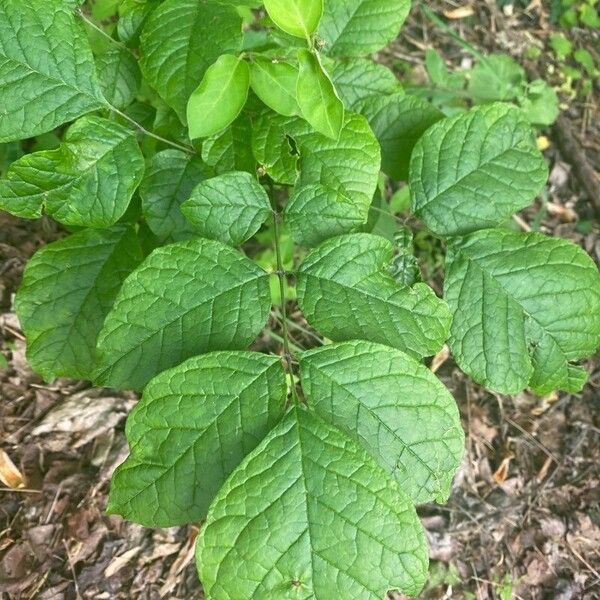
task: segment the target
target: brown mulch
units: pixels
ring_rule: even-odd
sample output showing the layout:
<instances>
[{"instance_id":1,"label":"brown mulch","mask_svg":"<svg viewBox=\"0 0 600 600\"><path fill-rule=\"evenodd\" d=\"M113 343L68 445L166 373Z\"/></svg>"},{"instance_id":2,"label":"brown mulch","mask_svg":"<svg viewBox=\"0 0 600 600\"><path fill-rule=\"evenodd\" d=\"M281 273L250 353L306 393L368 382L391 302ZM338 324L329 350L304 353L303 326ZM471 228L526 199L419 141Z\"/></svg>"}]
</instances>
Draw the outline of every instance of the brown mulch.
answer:
<instances>
[{"instance_id":1,"label":"brown mulch","mask_svg":"<svg viewBox=\"0 0 600 600\"><path fill-rule=\"evenodd\" d=\"M149 530L104 513L110 476L115 466L123 460L127 450L123 433L125 417L135 402L133 394L91 388L84 382L59 380L48 386L28 368L25 357L25 343L11 305L25 262L38 247L63 235L48 219L28 222L0 214L0 350L8 365L0 364L0 473L9 474L14 486L21 478L25 487L14 492L0 484L0 599L202 599L194 564L195 527ZM511 398L490 393L469 382L450 360L442 360L438 374L457 398L467 436L467 451L447 506L427 505L419 508L431 545L431 580L421 599L600 599L600 355L589 361L590 381L582 394L556 394L542 399L526 393ZM561 133L555 128L544 133L552 143L545 153L552 169L546 199L520 214L524 229L539 220L541 231L580 243L600 265L600 223L590 194L570 153L561 153ZM511 16L499 11L492 1L475 2L476 15L466 24L458 20L455 28L470 41L489 52L504 51L519 57L528 43L545 47L551 29L541 3L533 2L528 9L515 7ZM427 46L442 50L450 66L458 68L470 57L414 11L403 37L393 49L396 58L410 56L417 76ZM596 175L600 170L600 119L589 118L599 101L597 88L591 97L570 102L564 113L565 125ZM538 63L528 66L552 78L551 59L545 52ZM431 6L441 10L458 5L434 1ZM585 41L585 32L574 32Z\"/></svg>"}]
</instances>

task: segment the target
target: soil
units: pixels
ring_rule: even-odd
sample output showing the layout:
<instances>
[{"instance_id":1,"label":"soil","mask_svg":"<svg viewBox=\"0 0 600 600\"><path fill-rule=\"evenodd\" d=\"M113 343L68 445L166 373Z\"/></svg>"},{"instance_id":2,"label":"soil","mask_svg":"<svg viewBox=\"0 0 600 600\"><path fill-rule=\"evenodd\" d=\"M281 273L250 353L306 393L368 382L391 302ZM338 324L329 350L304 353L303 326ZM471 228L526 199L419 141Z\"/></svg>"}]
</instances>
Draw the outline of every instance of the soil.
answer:
<instances>
[{"instance_id":1,"label":"soil","mask_svg":"<svg viewBox=\"0 0 600 600\"><path fill-rule=\"evenodd\" d=\"M0 472L16 489L0 485L0 599L202 599L194 563L195 527L150 530L104 514L110 475L128 452L123 432L125 419L137 399L133 394L91 388L88 383L62 379L47 385L27 367L24 340L11 304L27 258L39 247L64 235L50 220L24 221L0 213L0 352L0 436ZM431 578L421 599L600 599L600 354L586 362L591 378L582 394L553 394L543 399L524 392L514 398L487 392L470 382L443 352L436 359L437 373L457 398L467 436L467 451L447 505L422 505L419 510L431 544ZM552 170L545 200L518 215L521 228L537 227L547 234L568 238L579 244L600 264L599 198L593 197L581 174L582 159L596 179L600 169L599 94L597 85L586 99L566 99L561 124L541 133L550 143L545 153ZM538 1L502 10L488 0L473 3L474 16L449 21L461 35L486 52L508 52L519 59L528 45L536 44L543 52L528 68L553 80L557 70L547 49L552 30L545 5ZM470 56L414 10L401 38L386 54L409 65L415 78L423 73L424 50L432 46L442 52L450 68L461 68ZM598 49L598 32L573 31L582 45ZM432 2L431 7L442 12L459 6L446 2ZM311 344L303 332L294 330L299 345ZM432 284L439 287L440 272L431 272ZM567 134L576 145L577 155L563 139Z\"/></svg>"}]
</instances>

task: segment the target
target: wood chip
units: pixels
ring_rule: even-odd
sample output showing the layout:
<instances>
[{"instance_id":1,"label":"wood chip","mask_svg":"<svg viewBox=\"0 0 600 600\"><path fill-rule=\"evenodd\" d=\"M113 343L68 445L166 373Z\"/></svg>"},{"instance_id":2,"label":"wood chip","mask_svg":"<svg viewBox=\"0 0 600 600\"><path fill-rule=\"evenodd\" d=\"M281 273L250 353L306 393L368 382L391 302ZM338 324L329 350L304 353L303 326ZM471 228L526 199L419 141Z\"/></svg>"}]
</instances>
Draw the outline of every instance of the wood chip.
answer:
<instances>
[{"instance_id":1,"label":"wood chip","mask_svg":"<svg viewBox=\"0 0 600 600\"><path fill-rule=\"evenodd\" d=\"M20 489L26 487L25 480L23 476L12 461L8 455L4 450L0 449L0 480L3 484L12 489Z\"/></svg>"},{"instance_id":2,"label":"wood chip","mask_svg":"<svg viewBox=\"0 0 600 600\"><path fill-rule=\"evenodd\" d=\"M465 6L459 7L455 9L447 10L443 13L446 18L455 20L469 17L474 15L474 10L472 6L467 5Z\"/></svg>"}]
</instances>

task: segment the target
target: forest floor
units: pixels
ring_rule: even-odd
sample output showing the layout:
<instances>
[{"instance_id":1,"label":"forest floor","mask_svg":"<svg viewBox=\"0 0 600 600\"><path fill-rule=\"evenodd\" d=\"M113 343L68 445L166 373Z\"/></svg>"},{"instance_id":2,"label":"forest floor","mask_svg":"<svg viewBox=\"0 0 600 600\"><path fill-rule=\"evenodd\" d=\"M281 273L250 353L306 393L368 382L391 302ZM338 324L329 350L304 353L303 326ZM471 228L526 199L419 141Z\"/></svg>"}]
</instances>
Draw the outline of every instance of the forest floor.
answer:
<instances>
[{"instance_id":1,"label":"forest floor","mask_svg":"<svg viewBox=\"0 0 600 600\"><path fill-rule=\"evenodd\" d=\"M90 387L86 382L60 380L48 386L27 367L25 343L11 305L27 259L38 247L63 235L49 220L27 222L0 214L0 472L27 486L15 491L0 485L0 599L56 600L77 598L122 600L201 599L203 595L196 577L193 553L196 527L148 530L104 513L110 475L127 454L123 422L136 400L135 395ZM486 392L463 376L449 357L441 357L438 374L458 400L467 437L467 451L447 506L426 505L419 508L431 545L431 578L420 599L515 599L589 600L600 596L600 359L599 355L587 362L591 380L582 394L555 394L542 399L526 393L511 397ZM600 197L594 191L600 166L600 91L597 83L585 99L561 97L564 110L558 124L539 133L547 141L545 153L551 173L545 199L520 214L520 225L576 241L600 264ZM476 0L470 17L449 20L455 30L485 53L506 52L521 60L530 46L540 47L541 55L526 67L559 86L557 67L548 49L551 30L546 4L535 0L527 7L498 8L494 0ZM400 39L381 59L403 65L413 79L424 78L425 49L435 47L451 69L467 68L471 55L414 10ZM574 29L571 33L591 52L600 46L600 33ZM453 17L458 4L440 1L428 5ZM434 269L430 274L435 288L439 286L440 273Z\"/></svg>"}]
</instances>

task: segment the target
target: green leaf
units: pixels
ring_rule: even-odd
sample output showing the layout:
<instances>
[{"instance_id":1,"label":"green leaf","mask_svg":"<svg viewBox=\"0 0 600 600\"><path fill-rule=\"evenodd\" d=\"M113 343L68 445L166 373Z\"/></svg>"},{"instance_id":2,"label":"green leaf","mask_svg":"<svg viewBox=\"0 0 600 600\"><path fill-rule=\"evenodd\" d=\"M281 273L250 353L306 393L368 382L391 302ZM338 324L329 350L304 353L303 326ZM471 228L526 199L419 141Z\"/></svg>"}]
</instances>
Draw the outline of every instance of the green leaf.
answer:
<instances>
[{"instance_id":1,"label":"green leaf","mask_svg":"<svg viewBox=\"0 0 600 600\"><path fill-rule=\"evenodd\" d=\"M357 107L358 111L366 116L373 131L380 142L382 153L382 170L390 177L397 180L408 180L411 154L417 142L427 129L444 117L443 113L425 101L413 96L397 93L392 95L371 97L359 103Z\"/></svg>"},{"instance_id":2,"label":"green leaf","mask_svg":"<svg viewBox=\"0 0 600 600\"><path fill-rule=\"evenodd\" d=\"M336 341L362 339L385 344L400 349L417 358L435 354L446 341L450 325L450 314L447 306L426 284L418 283L412 287L400 286L388 271L394 252L393 245L383 237L367 234L351 234L328 240L311 253L299 267L297 288L299 304L309 322L325 336Z\"/></svg>"},{"instance_id":3,"label":"green leaf","mask_svg":"<svg viewBox=\"0 0 600 600\"><path fill-rule=\"evenodd\" d=\"M411 502L377 465L365 451L339 431L304 409L295 408L286 418L234 472L217 495L198 540L197 564L207 597L213 600L284 598L331 600L337 598L360 598L366 600L381 600L391 587L413 595L418 593L426 580L428 560L424 533Z\"/></svg>"},{"instance_id":4,"label":"green leaf","mask_svg":"<svg viewBox=\"0 0 600 600\"><path fill-rule=\"evenodd\" d=\"M270 308L269 275L252 261L222 243L203 239L195 239L166 246L155 250L125 282L100 334L98 344L100 366L96 379L98 384L121 388L141 389L156 374L194 355L214 350L243 349L255 338L266 323Z\"/></svg>"},{"instance_id":5,"label":"green leaf","mask_svg":"<svg viewBox=\"0 0 600 600\"><path fill-rule=\"evenodd\" d=\"M318 34L326 43L325 51L332 56L362 56L376 52L395 39L410 10L410 0L326 0L325 7Z\"/></svg>"},{"instance_id":6,"label":"green leaf","mask_svg":"<svg viewBox=\"0 0 600 600\"><path fill-rule=\"evenodd\" d=\"M141 184L139 191L142 201L142 211L146 222L150 229L162 242L169 241L177 241L191 237L195 231L181 212L181 206L190 196L195 186L210 175L209 168L197 158L178 150L165 150L154 155L149 161L144 179Z\"/></svg>"},{"instance_id":7,"label":"green leaf","mask_svg":"<svg viewBox=\"0 0 600 600\"><path fill-rule=\"evenodd\" d=\"M296 89L298 78L298 67L289 62L257 56L251 61L251 87L258 97L269 107L278 113L287 116L293 116L299 114L299 108L296 96Z\"/></svg>"},{"instance_id":8,"label":"green leaf","mask_svg":"<svg viewBox=\"0 0 600 600\"><path fill-rule=\"evenodd\" d=\"M276 25L285 32L297 37L308 38L317 30L323 11L323 0L264 0L264 4L269 16Z\"/></svg>"},{"instance_id":9,"label":"green leaf","mask_svg":"<svg viewBox=\"0 0 600 600\"><path fill-rule=\"evenodd\" d=\"M219 57L215 63L209 67L197 89L193 92L189 100L187 110L187 120L189 127L190 139L194 139L211 136L221 131L231 124L240 114L247 100L250 83L250 73L248 65L243 59L227 54Z\"/></svg>"},{"instance_id":10,"label":"green leaf","mask_svg":"<svg viewBox=\"0 0 600 600\"><path fill-rule=\"evenodd\" d=\"M542 188L547 178L548 170L544 158L537 148L530 126L518 108L505 104L492 104L473 109L468 113L444 120L432 126L415 146L410 165L410 186L412 194L412 209L434 233L441 235L454 235L495 226L503 222L512 214L528 205Z\"/></svg>"},{"instance_id":11,"label":"green leaf","mask_svg":"<svg viewBox=\"0 0 600 600\"><path fill-rule=\"evenodd\" d=\"M252 237L272 214L269 198L264 189L253 176L245 172L231 172L202 182L194 189L192 195L182 206L182 212L198 233L204 237L215 239L234 246L240 245Z\"/></svg>"},{"instance_id":12,"label":"green leaf","mask_svg":"<svg viewBox=\"0 0 600 600\"><path fill-rule=\"evenodd\" d=\"M393 72L384 65L376 63L369 59L355 58L345 61L336 61L331 70L332 80L336 90L343 103L349 109L360 113L357 107L361 101L368 98L400 93L403 88Z\"/></svg>"},{"instance_id":13,"label":"green leaf","mask_svg":"<svg viewBox=\"0 0 600 600\"><path fill-rule=\"evenodd\" d=\"M37 218L44 211L60 222L68 225L101 228L114 224L123 216L144 173L144 161L133 131L107 119L90 116L78 120L68 131L60 148L26 155L12 164L6 174L6 178L0 181L0 208L20 217Z\"/></svg>"},{"instance_id":14,"label":"green leaf","mask_svg":"<svg viewBox=\"0 0 600 600\"><path fill-rule=\"evenodd\" d=\"M526 96L519 98L519 104L524 115L529 122L535 125L548 126L553 124L560 113L559 100L556 90L551 86L542 80L535 80L528 85Z\"/></svg>"},{"instance_id":15,"label":"green leaf","mask_svg":"<svg viewBox=\"0 0 600 600\"><path fill-rule=\"evenodd\" d=\"M302 354L300 361L303 388L308 404L324 419L364 445L376 461L397 480L401 489L416 503L432 501L445 502L449 496L453 476L461 461L464 445L464 436L456 403L449 392L430 370L405 354L389 347L362 341L353 341L340 344L325 346Z\"/></svg>"},{"instance_id":16,"label":"green leaf","mask_svg":"<svg viewBox=\"0 0 600 600\"><path fill-rule=\"evenodd\" d=\"M322 67L318 56L306 49L298 49L299 71L297 83L297 97L302 116L309 122L316 131L330 138L337 140L344 123L344 107L329 77Z\"/></svg>"},{"instance_id":17,"label":"green leaf","mask_svg":"<svg viewBox=\"0 0 600 600\"><path fill-rule=\"evenodd\" d=\"M471 72L468 87L468 91L476 100L486 102L498 100L502 101L514 99L521 93L527 80L524 68L508 55L503 54L489 56L477 63Z\"/></svg>"},{"instance_id":18,"label":"green leaf","mask_svg":"<svg viewBox=\"0 0 600 600\"><path fill-rule=\"evenodd\" d=\"M103 108L106 104L96 74L93 58L86 35L70 7L61 0L0 0L0 142L29 138L51 130L86 113Z\"/></svg>"},{"instance_id":19,"label":"green leaf","mask_svg":"<svg viewBox=\"0 0 600 600\"><path fill-rule=\"evenodd\" d=\"M256 163L251 148L252 123L246 115L242 114L228 127L223 131L205 140L202 145L202 159L207 165L212 166L217 174L225 173L233 170L254 173L256 168Z\"/></svg>"},{"instance_id":20,"label":"green leaf","mask_svg":"<svg viewBox=\"0 0 600 600\"><path fill-rule=\"evenodd\" d=\"M302 245L315 245L330 237L359 229L367 222L370 207L378 182L380 166L380 147L365 118L359 115L348 114L338 141L315 132L299 120L287 125L288 134L295 140L300 152L300 178L286 208L285 217L295 240Z\"/></svg>"},{"instance_id":21,"label":"green leaf","mask_svg":"<svg viewBox=\"0 0 600 600\"><path fill-rule=\"evenodd\" d=\"M203 520L210 503L227 478L247 454L251 452L283 416L287 386L280 358L252 352L217 352L190 359L182 364L157 376L146 387L142 398L128 418L126 432L131 450L130 456L116 471L112 481L107 511L150 527L182 525Z\"/></svg>"},{"instance_id":22,"label":"green leaf","mask_svg":"<svg viewBox=\"0 0 600 600\"><path fill-rule=\"evenodd\" d=\"M298 162L299 156L290 136L286 133L286 128L292 121L287 117L265 110L252 122L252 145L253 153L260 166L261 170L268 175L274 182L285 185L294 185L298 176Z\"/></svg>"},{"instance_id":23,"label":"green leaf","mask_svg":"<svg viewBox=\"0 0 600 600\"><path fill-rule=\"evenodd\" d=\"M141 55L140 65L146 80L177 113L182 121L185 122L188 99L200 83L207 69L224 53L237 54L241 51L242 41L242 19L234 7L207 0L166 0L150 15L143 29L141 37Z\"/></svg>"},{"instance_id":24,"label":"green leaf","mask_svg":"<svg viewBox=\"0 0 600 600\"><path fill-rule=\"evenodd\" d=\"M94 369L96 340L105 318L125 278L142 260L141 248L133 229L120 225L102 231L85 230L44 247L35 254L26 267L23 282L16 296L16 310L27 340L27 358L33 369L49 381L61 376L84 379L90 379Z\"/></svg>"},{"instance_id":25,"label":"green leaf","mask_svg":"<svg viewBox=\"0 0 600 600\"><path fill-rule=\"evenodd\" d=\"M480 384L501 393L514 394L528 386L541 395L556 389L579 391L585 382L586 372L570 363L592 354L600 344L600 279L596 265L581 248L565 240L546 237L538 233L523 234L499 230L478 232L453 242L448 255L445 288L445 296L454 315L449 344L459 366Z\"/></svg>"},{"instance_id":26,"label":"green leaf","mask_svg":"<svg viewBox=\"0 0 600 600\"><path fill-rule=\"evenodd\" d=\"M130 52L117 47L110 47L96 57L96 65L101 87L105 97L111 105L119 109L123 109L130 105L136 98L141 82L141 74L136 60Z\"/></svg>"}]
</instances>

